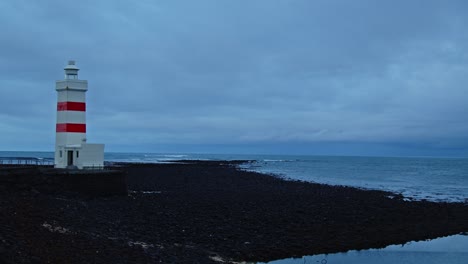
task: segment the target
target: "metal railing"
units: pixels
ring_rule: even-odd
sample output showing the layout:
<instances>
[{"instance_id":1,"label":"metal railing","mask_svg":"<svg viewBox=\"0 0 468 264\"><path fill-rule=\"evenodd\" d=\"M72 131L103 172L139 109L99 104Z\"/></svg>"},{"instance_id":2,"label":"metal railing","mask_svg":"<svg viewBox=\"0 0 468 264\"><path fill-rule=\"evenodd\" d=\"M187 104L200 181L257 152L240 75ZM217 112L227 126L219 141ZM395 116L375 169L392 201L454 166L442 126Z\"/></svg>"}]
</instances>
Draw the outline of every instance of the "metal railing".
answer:
<instances>
[{"instance_id":1,"label":"metal railing","mask_svg":"<svg viewBox=\"0 0 468 264\"><path fill-rule=\"evenodd\" d=\"M0 157L0 165L54 165L54 159L52 158L47 158L27 157Z\"/></svg>"},{"instance_id":2,"label":"metal railing","mask_svg":"<svg viewBox=\"0 0 468 264\"><path fill-rule=\"evenodd\" d=\"M86 165L88 166L83 166L83 170L103 170L107 168L103 165Z\"/></svg>"}]
</instances>

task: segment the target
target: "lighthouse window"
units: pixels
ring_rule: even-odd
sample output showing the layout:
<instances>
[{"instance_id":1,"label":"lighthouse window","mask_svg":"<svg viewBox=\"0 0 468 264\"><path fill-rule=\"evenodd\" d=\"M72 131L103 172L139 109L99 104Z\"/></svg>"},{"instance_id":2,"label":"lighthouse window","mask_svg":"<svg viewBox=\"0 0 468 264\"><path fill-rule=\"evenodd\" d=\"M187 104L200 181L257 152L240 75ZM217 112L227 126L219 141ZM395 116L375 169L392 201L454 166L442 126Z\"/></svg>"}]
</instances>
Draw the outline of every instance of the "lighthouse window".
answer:
<instances>
[{"instance_id":1,"label":"lighthouse window","mask_svg":"<svg viewBox=\"0 0 468 264\"><path fill-rule=\"evenodd\" d=\"M61 157L62 159L63 154L61 149L59 152L60 159Z\"/></svg>"},{"instance_id":2,"label":"lighthouse window","mask_svg":"<svg viewBox=\"0 0 468 264\"><path fill-rule=\"evenodd\" d=\"M76 157L79 158L79 151L76 152Z\"/></svg>"}]
</instances>

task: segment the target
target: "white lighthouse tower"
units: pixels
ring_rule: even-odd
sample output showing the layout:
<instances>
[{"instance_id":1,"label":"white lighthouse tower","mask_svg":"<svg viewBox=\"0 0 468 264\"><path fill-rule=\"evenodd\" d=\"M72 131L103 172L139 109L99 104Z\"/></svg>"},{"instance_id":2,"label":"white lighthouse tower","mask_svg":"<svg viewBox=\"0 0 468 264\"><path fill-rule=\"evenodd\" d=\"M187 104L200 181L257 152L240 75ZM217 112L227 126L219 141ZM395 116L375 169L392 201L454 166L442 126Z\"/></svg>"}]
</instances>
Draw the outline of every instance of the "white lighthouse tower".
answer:
<instances>
[{"instance_id":1,"label":"white lighthouse tower","mask_svg":"<svg viewBox=\"0 0 468 264\"><path fill-rule=\"evenodd\" d=\"M76 168L80 169L87 168L102 168L104 159L104 144L90 144L86 143L86 94L88 84L86 80L78 80L78 73L79 69L76 66L74 61L69 61L65 69L65 80L56 81L56 89L58 97L57 104L56 144L55 145L55 168Z\"/></svg>"}]
</instances>

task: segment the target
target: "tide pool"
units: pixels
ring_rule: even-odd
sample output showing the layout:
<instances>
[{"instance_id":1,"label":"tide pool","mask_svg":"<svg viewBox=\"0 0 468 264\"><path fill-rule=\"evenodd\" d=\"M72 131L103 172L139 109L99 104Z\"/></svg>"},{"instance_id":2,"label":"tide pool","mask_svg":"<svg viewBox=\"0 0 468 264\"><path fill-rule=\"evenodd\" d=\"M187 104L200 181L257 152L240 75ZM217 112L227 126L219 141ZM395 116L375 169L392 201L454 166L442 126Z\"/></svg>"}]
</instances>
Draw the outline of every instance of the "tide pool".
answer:
<instances>
[{"instance_id":1,"label":"tide pool","mask_svg":"<svg viewBox=\"0 0 468 264\"><path fill-rule=\"evenodd\" d=\"M382 249L374 249L355 251L357 250L349 251L344 253L328 254L323 254L278 260L269 262L267 264L354 264L392 264L396 263L413 264L439 264L443 263L458 264L464 264L468 263L468 235L454 235L440 238L427 241L411 242L401 245L392 245Z\"/></svg>"}]
</instances>

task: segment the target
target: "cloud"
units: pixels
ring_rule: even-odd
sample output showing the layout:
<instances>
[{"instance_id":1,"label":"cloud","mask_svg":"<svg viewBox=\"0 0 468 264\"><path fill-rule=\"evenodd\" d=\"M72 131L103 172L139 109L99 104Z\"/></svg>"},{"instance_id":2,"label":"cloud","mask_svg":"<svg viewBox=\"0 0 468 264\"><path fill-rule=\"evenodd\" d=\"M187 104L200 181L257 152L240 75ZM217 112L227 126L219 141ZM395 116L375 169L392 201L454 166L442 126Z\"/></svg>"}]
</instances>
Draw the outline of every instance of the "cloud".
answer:
<instances>
[{"instance_id":1,"label":"cloud","mask_svg":"<svg viewBox=\"0 0 468 264\"><path fill-rule=\"evenodd\" d=\"M38 1L1 1L0 6L0 28L2 35L0 46L0 109L4 129L0 133L10 138L13 130L18 137L29 137L28 123L35 122L34 130L51 132L55 118L54 80L62 78L62 68L68 59L76 59L81 70L80 77L89 81L88 104L89 140L118 145L121 150L163 144L287 144L333 142L374 142L381 144L407 144L417 142L427 145L466 146L468 127L464 119L468 114L466 106L467 38L463 33L467 25L466 13L468 5L463 1L395 1L384 3L367 0L355 1L222 1L86 1ZM45 147L43 139L28 142L29 146ZM3 143L11 149L17 146ZM12 121L22 119L24 123Z\"/></svg>"}]
</instances>

